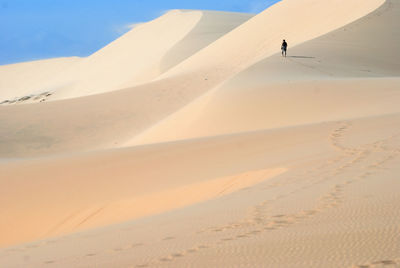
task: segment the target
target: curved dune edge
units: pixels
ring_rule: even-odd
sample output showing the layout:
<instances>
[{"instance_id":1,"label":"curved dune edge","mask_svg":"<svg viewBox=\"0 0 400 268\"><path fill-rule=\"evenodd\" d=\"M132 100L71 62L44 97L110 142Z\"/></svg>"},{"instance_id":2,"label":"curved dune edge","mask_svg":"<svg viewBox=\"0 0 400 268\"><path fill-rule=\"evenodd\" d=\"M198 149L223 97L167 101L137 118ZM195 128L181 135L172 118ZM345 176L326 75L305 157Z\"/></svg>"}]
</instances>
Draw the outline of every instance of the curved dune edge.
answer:
<instances>
[{"instance_id":1,"label":"curved dune edge","mask_svg":"<svg viewBox=\"0 0 400 268\"><path fill-rule=\"evenodd\" d=\"M260 183L268 179L282 174L286 172L287 168L276 168L274 169L266 169L246 172L230 176L223 177L189 185L182 185L178 187L144 195L140 195L129 199L117 201L103 207L100 214L82 224L79 229L85 229L98 226L105 226L107 225L161 213L221 197ZM139 206L136 204L146 204L146 206Z\"/></svg>"},{"instance_id":2,"label":"curved dune edge","mask_svg":"<svg viewBox=\"0 0 400 268\"><path fill-rule=\"evenodd\" d=\"M398 89L400 82L400 78L366 78L362 79L346 79L311 81L301 81L291 84L279 82L274 82L259 86L236 86L234 82L211 91L131 139L120 146L127 147L201 138L267 129L272 129L334 121L369 117L400 112L400 93Z\"/></svg>"}]
</instances>

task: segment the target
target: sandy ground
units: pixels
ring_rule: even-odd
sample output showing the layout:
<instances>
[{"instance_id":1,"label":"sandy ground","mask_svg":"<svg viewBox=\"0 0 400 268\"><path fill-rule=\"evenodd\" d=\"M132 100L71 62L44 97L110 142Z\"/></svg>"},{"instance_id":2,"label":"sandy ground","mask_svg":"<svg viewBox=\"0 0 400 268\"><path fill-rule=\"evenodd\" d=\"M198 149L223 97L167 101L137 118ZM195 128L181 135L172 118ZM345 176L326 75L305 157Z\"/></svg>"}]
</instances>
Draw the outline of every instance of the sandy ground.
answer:
<instances>
[{"instance_id":1,"label":"sandy ground","mask_svg":"<svg viewBox=\"0 0 400 268\"><path fill-rule=\"evenodd\" d=\"M396 0L285 0L257 15L203 11L173 11L152 22L141 25L90 57L46 60L0 67L1 85L1 98L13 99L33 95L30 99L0 104L0 267L359 267L400 267L400 127L400 29L400 1ZM94 78L112 65L116 71L98 85ZM289 41L288 58L276 53L282 38ZM68 78L77 83L48 91L41 87L47 83L62 85ZM137 38L142 42L133 48L125 62L117 51L125 51ZM169 42L155 44L155 38L161 30ZM140 55L146 64L131 63L135 55ZM179 25L170 35L165 31L175 25ZM281 17L287 17L284 23L276 23ZM17 77L22 74L28 87Z\"/></svg>"}]
</instances>

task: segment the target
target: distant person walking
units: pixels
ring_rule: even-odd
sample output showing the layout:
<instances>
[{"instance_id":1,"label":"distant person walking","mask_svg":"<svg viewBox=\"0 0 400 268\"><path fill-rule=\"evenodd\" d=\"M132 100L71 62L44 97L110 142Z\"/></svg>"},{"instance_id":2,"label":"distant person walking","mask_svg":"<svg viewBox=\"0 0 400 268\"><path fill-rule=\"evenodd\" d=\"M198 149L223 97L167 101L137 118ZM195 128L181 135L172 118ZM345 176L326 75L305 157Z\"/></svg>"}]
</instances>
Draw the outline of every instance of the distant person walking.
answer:
<instances>
[{"instance_id":1,"label":"distant person walking","mask_svg":"<svg viewBox=\"0 0 400 268\"><path fill-rule=\"evenodd\" d=\"M282 56L286 57L288 44L287 43L284 39L281 47L282 52Z\"/></svg>"}]
</instances>

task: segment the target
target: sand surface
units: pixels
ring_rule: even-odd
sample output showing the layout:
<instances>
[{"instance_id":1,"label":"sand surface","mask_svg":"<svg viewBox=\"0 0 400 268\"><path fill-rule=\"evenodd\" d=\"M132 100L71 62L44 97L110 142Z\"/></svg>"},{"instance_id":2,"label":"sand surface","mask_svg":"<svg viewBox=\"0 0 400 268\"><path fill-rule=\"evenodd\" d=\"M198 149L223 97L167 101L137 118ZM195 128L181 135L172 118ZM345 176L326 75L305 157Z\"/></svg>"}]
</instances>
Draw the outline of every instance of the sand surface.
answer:
<instances>
[{"instance_id":1,"label":"sand surface","mask_svg":"<svg viewBox=\"0 0 400 268\"><path fill-rule=\"evenodd\" d=\"M0 66L0 102L7 100L0 107L0 267L359 267L400 267L400 32L400 0L284 0L257 15L208 11L172 11L151 22L139 25L117 40L87 58L64 58ZM283 37L289 42L288 58L281 57L279 49Z\"/></svg>"}]
</instances>

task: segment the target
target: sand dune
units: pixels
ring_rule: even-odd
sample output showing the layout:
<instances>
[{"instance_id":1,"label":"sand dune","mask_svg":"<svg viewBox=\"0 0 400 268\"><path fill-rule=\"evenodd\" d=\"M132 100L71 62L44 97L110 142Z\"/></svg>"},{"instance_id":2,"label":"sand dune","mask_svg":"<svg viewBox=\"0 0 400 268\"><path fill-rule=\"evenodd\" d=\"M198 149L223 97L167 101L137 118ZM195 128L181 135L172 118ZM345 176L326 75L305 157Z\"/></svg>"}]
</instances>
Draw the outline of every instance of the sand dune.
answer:
<instances>
[{"instance_id":1,"label":"sand dune","mask_svg":"<svg viewBox=\"0 0 400 268\"><path fill-rule=\"evenodd\" d=\"M4 76L0 85L0 89L4 95L0 95L1 98L20 98L26 95L35 94L43 92L50 92L54 94L50 100L91 95L116 90L150 81L188 57L217 39L252 17L252 14L246 14L225 12L173 10L153 21L139 25L126 34L92 55L79 61L75 60L73 66L62 65L63 59L48 60L45 64L36 62L20 64L13 66L4 66L0 68L0 77ZM33 76L35 79L25 79ZM17 88L15 83L19 84Z\"/></svg>"},{"instance_id":2,"label":"sand dune","mask_svg":"<svg viewBox=\"0 0 400 268\"><path fill-rule=\"evenodd\" d=\"M325 35L295 47L289 50L289 57L283 60L280 54L268 57L247 68L217 88L193 102L133 139L126 145L153 143L207 136L212 136L238 132L284 127L288 126L346 119L399 112L400 80L396 77L400 72L400 53L392 53L398 49L400 30L396 27L386 28L396 19L400 24L400 11L398 6L388 7L388 3L376 11L357 21ZM381 47L382 40L390 40L387 47Z\"/></svg>"},{"instance_id":3,"label":"sand dune","mask_svg":"<svg viewBox=\"0 0 400 268\"><path fill-rule=\"evenodd\" d=\"M281 37L275 34L273 38L270 33L284 31L272 24L274 20L291 12L300 2L291 4L284 1L263 13L259 14L164 74L155 82L107 94L67 101L58 104L43 103L39 106L34 106L19 108L5 107L0 116L7 128L0 130L2 138L1 155L9 157L36 156L51 154L119 147L129 141L136 135L165 118L175 111L191 102L200 95L214 88L239 72L241 67L249 65L259 57L274 53ZM382 1L369 1L355 12L346 12L346 10L359 2L355 1L337 2L331 1L328 5L336 5L340 2L340 10L332 9L328 12L323 3L318 2L313 5L314 11L311 15L296 12L287 23L298 20L304 24L293 24L289 31L285 31L287 35L294 34L291 44L308 40L315 35L327 32L346 23L351 19L355 19L377 7ZM311 27L322 16L330 16L335 18L332 22ZM59 89L51 98L62 97L63 93ZM301 31L308 27L316 31ZM76 91L72 90L65 93L74 95ZM10 113L15 114L13 118L5 116ZM304 0L304 5L308 5L310 0ZM204 68L204 72L199 69Z\"/></svg>"},{"instance_id":4,"label":"sand dune","mask_svg":"<svg viewBox=\"0 0 400 268\"><path fill-rule=\"evenodd\" d=\"M68 76L77 77L74 85L58 91L53 98L58 99L71 98L111 91L144 83L152 80L161 74L233 29L253 16L235 13L199 11L188 11L174 10L151 22L138 26L114 42L82 61Z\"/></svg>"},{"instance_id":5,"label":"sand dune","mask_svg":"<svg viewBox=\"0 0 400 268\"><path fill-rule=\"evenodd\" d=\"M9 74L1 83L3 98L43 91L39 79L59 85L43 103L0 106L0 228L0 267L355 267L400 267L399 223L400 219L399 181L400 141L400 63L399 0L284 0L258 15L204 11L173 11L156 20L140 26L88 58L58 59L0 67L0 75ZM289 40L289 53L286 59L277 53L282 38ZM26 84L15 79L20 74L26 76ZM156 42L161 32L167 42Z\"/></svg>"},{"instance_id":6,"label":"sand dune","mask_svg":"<svg viewBox=\"0 0 400 268\"><path fill-rule=\"evenodd\" d=\"M128 139L140 131L158 121L199 95L205 89L201 87L185 91L189 86L186 81L190 81L190 77L183 76L176 80L169 79L121 91L96 96L92 98L77 98L56 104L50 103L42 103L38 106L10 107L0 105L0 119L6 127L0 129L1 137L0 155L4 157L23 157L99 149L119 146L123 140ZM88 94L94 94L106 89L110 91L116 90L109 83L122 83L125 78L133 81L137 81L132 71L144 72L143 65L137 58L139 54L145 58L149 53L157 63L153 62L155 72L164 71L197 50L211 42L252 16L245 14L204 11L172 11L161 18L137 28L88 58L79 61L80 67L74 65L54 79L56 84L61 87L66 83L65 91L59 88L45 99L49 100L67 97L64 93L71 97ZM157 31L167 32L164 27L169 27L178 32L176 38L167 43L156 42L155 38L160 38ZM66 80L76 79L78 73L88 83L95 85L76 91L70 87L76 87ZM175 24L180 25L192 18L197 18L191 29L183 34L175 29ZM139 49L135 49L134 44L142 49L148 49L148 41L160 51L158 59L152 50L146 50L147 55ZM97 78L101 72L107 72L107 75L101 75L106 81ZM114 76L109 72L110 64L114 64L112 71ZM43 89L46 94L50 90L46 85ZM175 48L182 52L178 58ZM149 30L151 35L145 38ZM135 40L142 40L138 44ZM89 93L85 89L92 89ZM15 114L10 118L8 114ZM19 97L23 92L18 92ZM30 84L24 84L29 88Z\"/></svg>"},{"instance_id":7,"label":"sand dune","mask_svg":"<svg viewBox=\"0 0 400 268\"><path fill-rule=\"evenodd\" d=\"M294 46L327 33L354 21L373 11L385 2L382 0L370 0L366 1L356 0L351 1L335 0L329 2L312 0L287 0L278 3L270 8L254 17L234 30L193 56L172 69L161 77L173 76L183 73L194 72L198 72L206 78L211 79L215 76L215 80L222 76L226 79L230 75L245 67L275 53L280 49L280 45L283 38L290 40L291 46ZM306 5L308 9L303 12L298 12L298 10L303 10ZM210 69L218 71L211 72Z\"/></svg>"}]
</instances>

